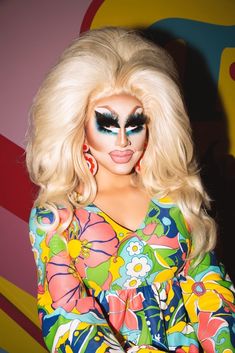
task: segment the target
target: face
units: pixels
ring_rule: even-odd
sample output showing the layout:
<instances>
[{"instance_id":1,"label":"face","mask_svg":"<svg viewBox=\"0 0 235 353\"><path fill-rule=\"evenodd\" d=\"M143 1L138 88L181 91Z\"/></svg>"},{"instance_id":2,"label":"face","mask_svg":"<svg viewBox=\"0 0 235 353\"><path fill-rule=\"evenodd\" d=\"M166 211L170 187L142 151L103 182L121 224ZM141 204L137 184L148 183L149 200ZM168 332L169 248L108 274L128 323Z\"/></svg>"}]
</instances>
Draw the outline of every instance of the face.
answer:
<instances>
[{"instance_id":1,"label":"face","mask_svg":"<svg viewBox=\"0 0 235 353\"><path fill-rule=\"evenodd\" d=\"M98 164L98 173L104 170L108 171L114 174L130 174L137 163L143 154L147 136L147 119L143 112L143 108L141 102L136 98L130 95L123 94L114 95L100 99L95 102L94 108L90 110L85 130L86 136L85 142L89 145L90 151L95 158Z\"/></svg>"}]
</instances>

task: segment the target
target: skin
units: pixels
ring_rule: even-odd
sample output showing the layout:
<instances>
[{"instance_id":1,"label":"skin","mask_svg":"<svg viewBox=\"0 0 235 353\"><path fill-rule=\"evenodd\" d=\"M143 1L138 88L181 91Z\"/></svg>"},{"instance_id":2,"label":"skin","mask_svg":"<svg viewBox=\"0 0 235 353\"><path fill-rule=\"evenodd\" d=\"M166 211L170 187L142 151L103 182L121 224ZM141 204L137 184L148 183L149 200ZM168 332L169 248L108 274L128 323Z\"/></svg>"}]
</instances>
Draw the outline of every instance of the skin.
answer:
<instances>
[{"instance_id":1,"label":"skin","mask_svg":"<svg viewBox=\"0 0 235 353\"><path fill-rule=\"evenodd\" d=\"M144 191L131 185L131 175L135 172L134 168L144 152L145 147L147 140L147 124L139 124L142 126L128 126L128 119L131 114L137 115L143 112L142 104L138 99L130 95L123 94L106 97L96 101L94 106L88 112L88 120L85 129L86 138L85 141L88 145L92 154L95 158L98 164L98 171L95 177L97 184L97 194L94 203L117 222L131 230L135 230L140 224L146 214L150 198ZM115 126L105 126L103 130L97 123L97 113L104 114L111 114L116 120Z\"/></svg>"}]
</instances>

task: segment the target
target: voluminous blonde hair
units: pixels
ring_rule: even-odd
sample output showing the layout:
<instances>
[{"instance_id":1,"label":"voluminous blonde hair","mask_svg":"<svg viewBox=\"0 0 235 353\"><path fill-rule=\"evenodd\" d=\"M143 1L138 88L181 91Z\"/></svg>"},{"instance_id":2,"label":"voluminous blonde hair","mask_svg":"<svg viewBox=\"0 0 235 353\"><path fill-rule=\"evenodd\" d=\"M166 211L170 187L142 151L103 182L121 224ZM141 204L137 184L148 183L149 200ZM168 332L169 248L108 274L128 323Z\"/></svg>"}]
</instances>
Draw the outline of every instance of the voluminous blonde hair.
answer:
<instances>
[{"instance_id":1,"label":"voluminous blonde hair","mask_svg":"<svg viewBox=\"0 0 235 353\"><path fill-rule=\"evenodd\" d=\"M141 172L138 183L151 195L158 198L168 195L179 206L191 228L193 237L193 257L203 254L215 246L215 226L213 220L206 214L205 207L209 207L209 199L203 188L194 156L190 125L179 87L176 69L172 59L163 48L159 47L145 39L136 31L112 27L88 31L75 40L64 52L57 63L48 74L34 100L31 110L31 123L28 134L27 157L27 165L32 181L41 188L36 203L42 205L59 202L79 207L86 205L93 201L97 191L95 181L88 168L82 152L82 148L85 136L84 129L87 117L87 112L97 99L115 94L124 93L131 94L140 100L149 119L148 130L148 143L141 166ZM83 188L83 195L77 201L75 192L81 184Z\"/></svg>"}]
</instances>

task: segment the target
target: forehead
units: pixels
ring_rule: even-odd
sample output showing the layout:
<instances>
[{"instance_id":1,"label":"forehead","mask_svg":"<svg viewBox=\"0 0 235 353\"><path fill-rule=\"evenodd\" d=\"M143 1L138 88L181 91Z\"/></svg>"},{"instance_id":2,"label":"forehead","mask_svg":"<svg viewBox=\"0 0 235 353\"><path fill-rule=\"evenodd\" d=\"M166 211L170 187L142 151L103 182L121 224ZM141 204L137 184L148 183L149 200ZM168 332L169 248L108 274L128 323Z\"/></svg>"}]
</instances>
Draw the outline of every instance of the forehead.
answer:
<instances>
[{"instance_id":1,"label":"forehead","mask_svg":"<svg viewBox=\"0 0 235 353\"><path fill-rule=\"evenodd\" d=\"M131 95L122 93L124 94L117 94L106 97L101 98L95 101L94 105L94 109L99 108L99 107L106 108L121 114L123 111L123 113L132 112L137 108L142 106L141 102L135 97Z\"/></svg>"}]
</instances>

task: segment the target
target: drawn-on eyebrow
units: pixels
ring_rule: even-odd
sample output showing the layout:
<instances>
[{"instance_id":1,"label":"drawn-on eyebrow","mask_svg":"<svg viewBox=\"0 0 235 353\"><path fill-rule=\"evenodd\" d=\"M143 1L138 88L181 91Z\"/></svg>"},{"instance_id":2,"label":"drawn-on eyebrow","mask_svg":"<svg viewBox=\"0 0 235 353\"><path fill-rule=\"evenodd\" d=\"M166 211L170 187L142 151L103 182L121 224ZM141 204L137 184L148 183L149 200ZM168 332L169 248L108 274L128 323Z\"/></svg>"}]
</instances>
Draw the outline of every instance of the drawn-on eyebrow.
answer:
<instances>
[{"instance_id":1,"label":"drawn-on eyebrow","mask_svg":"<svg viewBox=\"0 0 235 353\"><path fill-rule=\"evenodd\" d=\"M142 113L133 113L129 115L126 122L125 127L130 127L144 125L147 121L147 116Z\"/></svg>"},{"instance_id":2,"label":"drawn-on eyebrow","mask_svg":"<svg viewBox=\"0 0 235 353\"><path fill-rule=\"evenodd\" d=\"M104 127L111 127L109 126L120 128L120 126L118 122L118 117L113 115L110 111L110 113L103 112L105 113L101 113L95 110L95 113L97 124Z\"/></svg>"}]
</instances>

